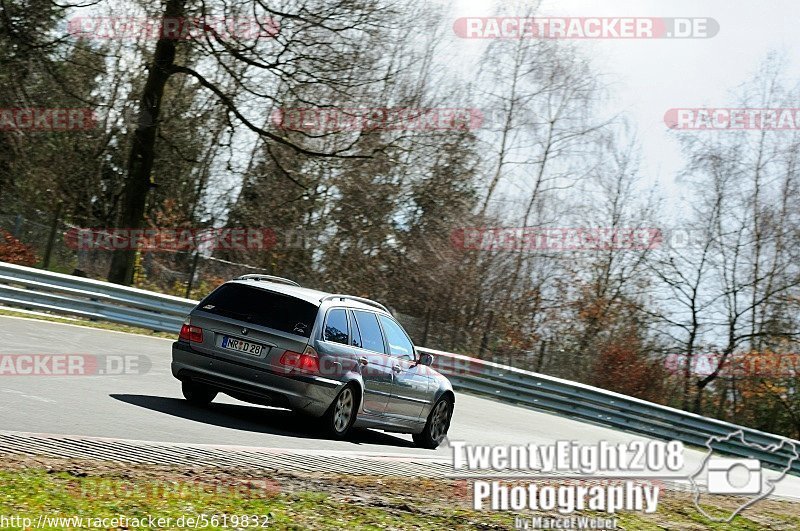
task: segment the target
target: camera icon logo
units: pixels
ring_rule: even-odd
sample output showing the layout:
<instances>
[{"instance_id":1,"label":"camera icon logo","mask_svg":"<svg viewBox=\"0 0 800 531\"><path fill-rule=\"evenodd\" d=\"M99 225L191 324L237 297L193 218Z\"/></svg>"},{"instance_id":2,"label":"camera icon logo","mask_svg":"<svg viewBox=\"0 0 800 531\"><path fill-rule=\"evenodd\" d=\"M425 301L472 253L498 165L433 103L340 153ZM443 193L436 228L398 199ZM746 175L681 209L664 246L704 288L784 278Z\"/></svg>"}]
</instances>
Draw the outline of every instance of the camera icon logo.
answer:
<instances>
[{"instance_id":1,"label":"camera icon logo","mask_svg":"<svg viewBox=\"0 0 800 531\"><path fill-rule=\"evenodd\" d=\"M696 471L688 478L692 486L695 509L709 521L729 523L743 510L773 493L776 483L780 482L792 468L795 462L800 462L800 451L792 440L781 438L774 444L764 446L746 440L743 428L724 436L712 436L707 440L705 445L708 451ZM720 495L735 496L741 501L740 505L710 514L704 509L701 497L707 495ZM717 449L730 442L735 442L740 449L752 449L748 458L736 458L718 457L719 453L731 453ZM771 454L769 464L776 470L764 471L760 460L752 457L759 454ZM701 487L705 478L705 488Z\"/></svg>"},{"instance_id":2,"label":"camera icon logo","mask_svg":"<svg viewBox=\"0 0 800 531\"><path fill-rule=\"evenodd\" d=\"M707 489L709 494L747 495L760 494L762 487L762 474L760 461L756 459L742 459L710 458L707 465Z\"/></svg>"}]
</instances>

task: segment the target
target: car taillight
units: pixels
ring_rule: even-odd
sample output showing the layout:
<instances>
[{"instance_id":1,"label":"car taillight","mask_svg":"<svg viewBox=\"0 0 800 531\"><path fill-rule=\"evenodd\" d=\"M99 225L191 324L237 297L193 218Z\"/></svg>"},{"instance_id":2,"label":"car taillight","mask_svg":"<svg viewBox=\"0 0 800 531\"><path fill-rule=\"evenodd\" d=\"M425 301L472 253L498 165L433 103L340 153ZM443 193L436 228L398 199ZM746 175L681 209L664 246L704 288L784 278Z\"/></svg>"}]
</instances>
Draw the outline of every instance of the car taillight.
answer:
<instances>
[{"instance_id":1,"label":"car taillight","mask_svg":"<svg viewBox=\"0 0 800 531\"><path fill-rule=\"evenodd\" d=\"M319 357L316 351L311 346L307 346L302 354L300 353L288 350L284 352L279 361L281 365L298 369L307 372L319 373Z\"/></svg>"},{"instance_id":2,"label":"car taillight","mask_svg":"<svg viewBox=\"0 0 800 531\"><path fill-rule=\"evenodd\" d=\"M179 336L179 338L187 341L194 342L198 342L198 343L203 341L203 331L201 327L193 326L189 323L183 323Z\"/></svg>"}]
</instances>

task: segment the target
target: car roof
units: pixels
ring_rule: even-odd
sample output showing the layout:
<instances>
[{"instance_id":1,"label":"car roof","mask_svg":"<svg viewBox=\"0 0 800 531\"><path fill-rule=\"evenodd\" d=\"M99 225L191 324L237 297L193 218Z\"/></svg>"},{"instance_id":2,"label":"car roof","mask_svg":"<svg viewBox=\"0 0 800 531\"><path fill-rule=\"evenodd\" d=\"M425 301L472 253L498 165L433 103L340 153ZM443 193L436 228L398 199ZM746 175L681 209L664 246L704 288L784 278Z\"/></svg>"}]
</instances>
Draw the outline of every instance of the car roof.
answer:
<instances>
[{"instance_id":1,"label":"car roof","mask_svg":"<svg viewBox=\"0 0 800 531\"><path fill-rule=\"evenodd\" d=\"M334 294L309 288L301 287L274 281L253 279L236 279L226 282L231 283L242 284L277 293L291 296L298 299L305 301L320 307L323 298L333 295L338 295L347 296L340 294ZM354 299L345 298L341 299L336 298L337 306L342 306L373 311L390 315L390 314L377 307L359 301Z\"/></svg>"}]
</instances>

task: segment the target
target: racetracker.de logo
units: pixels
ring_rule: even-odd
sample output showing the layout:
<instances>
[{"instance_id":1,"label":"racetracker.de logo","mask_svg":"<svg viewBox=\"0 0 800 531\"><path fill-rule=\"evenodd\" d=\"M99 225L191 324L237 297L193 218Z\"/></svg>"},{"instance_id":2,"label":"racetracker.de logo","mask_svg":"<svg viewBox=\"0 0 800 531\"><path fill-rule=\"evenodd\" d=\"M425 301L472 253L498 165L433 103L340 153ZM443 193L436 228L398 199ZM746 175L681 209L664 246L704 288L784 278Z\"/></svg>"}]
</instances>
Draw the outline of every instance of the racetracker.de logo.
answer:
<instances>
[{"instance_id":1,"label":"racetracker.de logo","mask_svg":"<svg viewBox=\"0 0 800 531\"><path fill-rule=\"evenodd\" d=\"M99 478L80 482L70 482L67 486L68 492L75 497L98 499L138 498L142 496L161 498L194 498L198 496L231 496L243 498L271 498L280 494L282 486L275 480L267 478L229 477L224 478L165 480L158 480L151 482L136 480L131 481L127 480Z\"/></svg>"},{"instance_id":2,"label":"racetracker.de logo","mask_svg":"<svg viewBox=\"0 0 800 531\"><path fill-rule=\"evenodd\" d=\"M465 250L529 252L537 251L608 250L614 249L629 250L657 249L662 243L662 233L658 228L562 228L500 227L498 228L457 228L451 232L451 243L455 248Z\"/></svg>"},{"instance_id":3,"label":"racetracker.de logo","mask_svg":"<svg viewBox=\"0 0 800 531\"><path fill-rule=\"evenodd\" d=\"M664 366L672 375L680 375L688 372L695 376L707 376L716 372L722 378L736 378L740 379L749 378L758 379L797 378L800 374L800 354L792 352L753 351L755 352L732 353L727 355L719 352L701 352L690 355L686 354L671 353L664 359Z\"/></svg>"},{"instance_id":4,"label":"racetracker.de logo","mask_svg":"<svg viewBox=\"0 0 800 531\"><path fill-rule=\"evenodd\" d=\"M97 126L93 110L86 108L0 108L0 131L45 132L56 132L89 130Z\"/></svg>"},{"instance_id":5,"label":"racetracker.de logo","mask_svg":"<svg viewBox=\"0 0 800 531\"><path fill-rule=\"evenodd\" d=\"M274 38L279 32L279 23L274 19L267 17L204 17L192 18L176 17L168 18L126 17L109 17L91 16L71 18L67 24L67 34L77 38L103 40L136 40L140 38L156 40L162 39L171 40L195 40L201 38L220 40L233 40L256 39L261 37Z\"/></svg>"},{"instance_id":6,"label":"racetracker.de logo","mask_svg":"<svg viewBox=\"0 0 800 531\"><path fill-rule=\"evenodd\" d=\"M800 108L673 108L666 111L664 121L669 128L679 130L795 130L800 129Z\"/></svg>"},{"instance_id":7,"label":"racetracker.de logo","mask_svg":"<svg viewBox=\"0 0 800 531\"><path fill-rule=\"evenodd\" d=\"M472 130L479 129L484 120L484 116L480 109L472 108L281 108L272 113L271 120L276 129L311 132L377 131L429 131Z\"/></svg>"},{"instance_id":8,"label":"racetracker.de logo","mask_svg":"<svg viewBox=\"0 0 800 531\"><path fill-rule=\"evenodd\" d=\"M68 376L139 375L147 373L150 369L151 363L148 357L140 355L102 355L80 354L0 354L0 377L51 376Z\"/></svg>"},{"instance_id":9,"label":"racetracker.de logo","mask_svg":"<svg viewBox=\"0 0 800 531\"><path fill-rule=\"evenodd\" d=\"M71 228L64 235L65 244L72 249L111 251L124 249L154 252L159 251L187 251L199 249L220 249L250 251L254 250L259 251L267 250L275 246L276 239L274 230L269 228L204 228L200 229L184 228L165 228L138 229L116 228L101 229L83 228Z\"/></svg>"},{"instance_id":10,"label":"racetracker.de logo","mask_svg":"<svg viewBox=\"0 0 800 531\"><path fill-rule=\"evenodd\" d=\"M472 39L668 39L697 39L714 37L719 31L719 24L715 19L706 17L695 18L681 17L676 18L652 17L462 17L454 21L453 30L458 37Z\"/></svg>"}]
</instances>

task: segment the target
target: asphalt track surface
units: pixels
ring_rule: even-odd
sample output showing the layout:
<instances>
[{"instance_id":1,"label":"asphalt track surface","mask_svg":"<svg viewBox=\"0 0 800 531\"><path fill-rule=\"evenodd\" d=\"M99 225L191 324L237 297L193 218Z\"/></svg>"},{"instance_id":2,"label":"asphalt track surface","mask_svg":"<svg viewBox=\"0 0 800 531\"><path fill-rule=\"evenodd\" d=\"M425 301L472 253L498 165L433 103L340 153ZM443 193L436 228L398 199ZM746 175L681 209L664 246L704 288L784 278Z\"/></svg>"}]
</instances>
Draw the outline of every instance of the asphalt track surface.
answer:
<instances>
[{"instance_id":1,"label":"asphalt track surface","mask_svg":"<svg viewBox=\"0 0 800 531\"><path fill-rule=\"evenodd\" d=\"M349 441L330 440L307 419L283 410L251 405L220 394L209 409L193 408L182 399L179 382L170 373L171 340L33 320L0 316L0 354L83 354L133 359L148 370L140 374L107 374L88 376L0 376L0 430L180 443L249 446L295 450L356 450L362 452L385 452L450 457L453 451L446 444L436 450L425 450L414 447L410 436L385 433L377 430L358 430ZM647 439L636 435L457 392L455 412L448 439L474 444L524 445L553 443L562 439L590 444L606 441L612 444ZM777 484L775 494L800 499L800 477L788 476ZM687 448L685 470L671 475L675 478L685 478L697 469L706 454Z\"/></svg>"}]
</instances>

